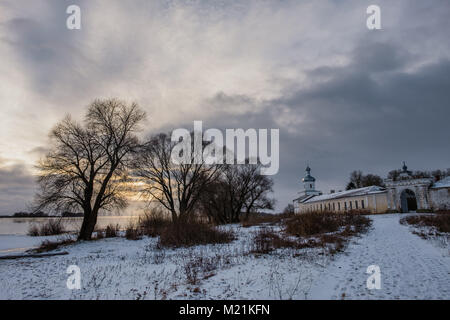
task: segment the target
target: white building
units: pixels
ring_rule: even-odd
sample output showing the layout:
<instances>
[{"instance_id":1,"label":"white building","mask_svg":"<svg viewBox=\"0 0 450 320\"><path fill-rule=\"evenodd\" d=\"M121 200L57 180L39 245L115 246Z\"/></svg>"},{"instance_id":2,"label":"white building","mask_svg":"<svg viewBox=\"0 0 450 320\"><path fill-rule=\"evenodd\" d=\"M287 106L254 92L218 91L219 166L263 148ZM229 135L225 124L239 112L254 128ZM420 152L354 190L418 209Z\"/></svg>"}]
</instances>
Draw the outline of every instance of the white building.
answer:
<instances>
[{"instance_id":1,"label":"white building","mask_svg":"<svg viewBox=\"0 0 450 320\"><path fill-rule=\"evenodd\" d=\"M329 194L322 194L322 192L315 190L315 178L311 176L309 165L306 169L306 175L302 180L303 186L303 190L299 192L299 197L294 200L295 213L316 212L324 211L331 212L357 212L378 213L395 212L428 211L450 210L450 176L439 181L435 182L434 178L413 178L411 172L407 170L405 163L398 178L394 180L390 179L384 179L385 187L374 186L337 192L332 192Z\"/></svg>"}]
</instances>

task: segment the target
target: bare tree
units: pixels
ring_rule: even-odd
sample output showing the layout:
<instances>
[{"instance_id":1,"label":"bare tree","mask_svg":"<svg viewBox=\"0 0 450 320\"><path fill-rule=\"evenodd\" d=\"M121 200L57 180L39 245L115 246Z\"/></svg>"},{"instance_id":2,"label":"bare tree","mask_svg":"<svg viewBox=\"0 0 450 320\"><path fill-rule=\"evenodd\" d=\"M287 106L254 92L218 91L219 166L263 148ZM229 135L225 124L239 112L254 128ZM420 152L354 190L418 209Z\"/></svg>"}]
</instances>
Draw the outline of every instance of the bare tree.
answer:
<instances>
[{"instance_id":1,"label":"bare tree","mask_svg":"<svg viewBox=\"0 0 450 320\"><path fill-rule=\"evenodd\" d=\"M288 215L293 215L295 212L295 208L293 204L289 204L284 208L283 213L283 214Z\"/></svg>"},{"instance_id":2,"label":"bare tree","mask_svg":"<svg viewBox=\"0 0 450 320\"><path fill-rule=\"evenodd\" d=\"M362 171L358 170L359 171L355 171L351 172L350 176L350 180L346 187L346 190L348 190L366 187L374 185L383 187L384 185L383 180L380 176L372 174L370 174L364 175Z\"/></svg>"},{"instance_id":3,"label":"bare tree","mask_svg":"<svg viewBox=\"0 0 450 320\"><path fill-rule=\"evenodd\" d=\"M114 99L108 100L96 100L88 108L83 125L76 122L68 116L51 131L50 136L53 143L51 150L37 166L39 171L38 180L40 191L36 196L36 203L35 210L47 208L59 211L77 209L83 210L84 216L78 239L83 240L89 240L96 224L99 209L124 208L127 203L123 188L123 183L127 177L127 169L130 163L130 156L140 145L135 133L139 128L139 124L145 117L145 113L134 103L128 106L124 102Z\"/></svg>"},{"instance_id":4,"label":"bare tree","mask_svg":"<svg viewBox=\"0 0 450 320\"><path fill-rule=\"evenodd\" d=\"M195 160L195 152L191 153L190 161L180 164L174 163L171 158L172 153L177 142L171 141L171 135L162 133L149 138L151 139L144 144L136 156L134 164L134 175L137 176L144 185L141 191L148 196L150 201L156 201L169 211L171 214L173 222L183 221L191 217L194 212L197 203L202 193L217 178L221 171L222 164L207 164L202 160L199 162Z\"/></svg>"},{"instance_id":5,"label":"bare tree","mask_svg":"<svg viewBox=\"0 0 450 320\"><path fill-rule=\"evenodd\" d=\"M252 164L248 164L230 165L226 165L221 175L202 195L199 210L203 211L213 222L220 224L239 222L243 211L247 215L251 212L264 209L273 210L274 200L269 198L269 194L272 192L273 182L269 177L260 174L260 165Z\"/></svg>"}]
</instances>

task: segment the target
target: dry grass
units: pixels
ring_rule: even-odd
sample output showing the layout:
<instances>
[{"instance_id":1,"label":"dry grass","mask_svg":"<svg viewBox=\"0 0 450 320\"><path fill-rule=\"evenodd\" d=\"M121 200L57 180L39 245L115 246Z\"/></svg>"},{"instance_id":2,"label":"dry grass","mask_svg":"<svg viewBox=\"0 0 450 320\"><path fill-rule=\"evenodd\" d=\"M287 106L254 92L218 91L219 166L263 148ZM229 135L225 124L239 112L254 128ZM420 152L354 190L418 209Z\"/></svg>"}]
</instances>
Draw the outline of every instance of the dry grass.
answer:
<instances>
[{"instance_id":1,"label":"dry grass","mask_svg":"<svg viewBox=\"0 0 450 320\"><path fill-rule=\"evenodd\" d=\"M138 240L142 239L142 229L138 226L132 223L131 223L127 226L125 234L126 239L131 240Z\"/></svg>"},{"instance_id":2,"label":"dry grass","mask_svg":"<svg viewBox=\"0 0 450 320\"><path fill-rule=\"evenodd\" d=\"M145 213L144 215L139 218L138 225L141 230L142 234L146 235L150 237L154 237L158 236L162 233L164 229L172 223L164 214L161 210L154 210Z\"/></svg>"},{"instance_id":3,"label":"dry grass","mask_svg":"<svg viewBox=\"0 0 450 320\"><path fill-rule=\"evenodd\" d=\"M46 222L38 225L36 224L31 225L28 231L28 235L31 236L43 236L58 235L64 233L65 231L64 227L61 221L62 220L50 219Z\"/></svg>"},{"instance_id":4,"label":"dry grass","mask_svg":"<svg viewBox=\"0 0 450 320\"><path fill-rule=\"evenodd\" d=\"M428 227L435 228L438 232L445 233L450 233L450 213L440 213L442 214L430 215L413 215L401 218L399 223L413 225L419 227Z\"/></svg>"},{"instance_id":5,"label":"dry grass","mask_svg":"<svg viewBox=\"0 0 450 320\"><path fill-rule=\"evenodd\" d=\"M120 232L120 228L118 224L114 225L113 224L109 224L105 229L104 233L104 237L107 238L111 238L118 237Z\"/></svg>"},{"instance_id":6,"label":"dry grass","mask_svg":"<svg viewBox=\"0 0 450 320\"><path fill-rule=\"evenodd\" d=\"M351 237L358 235L367 231L371 224L371 220L364 216L357 214L310 213L296 216L283 220L284 230L276 231L272 228L266 227L261 227L254 235L251 252L261 254L265 254L280 248L290 248L297 249L319 247L326 249L328 253L333 254L343 250Z\"/></svg>"},{"instance_id":7,"label":"dry grass","mask_svg":"<svg viewBox=\"0 0 450 320\"><path fill-rule=\"evenodd\" d=\"M248 217L241 222L242 227L246 228L263 224L267 224L272 225L279 223L284 219L288 217L289 217L289 215L283 214L267 214L255 213L251 213Z\"/></svg>"},{"instance_id":8,"label":"dry grass","mask_svg":"<svg viewBox=\"0 0 450 320\"><path fill-rule=\"evenodd\" d=\"M299 248L301 243L288 239L285 235L280 232L276 233L273 228L266 227L262 227L258 230L254 234L251 251L252 253L265 254L269 253L276 249L283 248Z\"/></svg>"},{"instance_id":9,"label":"dry grass","mask_svg":"<svg viewBox=\"0 0 450 320\"><path fill-rule=\"evenodd\" d=\"M355 233L361 233L366 231L369 227L371 223L370 219L360 214L350 213L341 214L328 212L322 212L318 213L308 213L297 215L292 218L285 221L286 233L299 237L305 237L328 233L336 232L344 227L351 226Z\"/></svg>"},{"instance_id":10,"label":"dry grass","mask_svg":"<svg viewBox=\"0 0 450 320\"><path fill-rule=\"evenodd\" d=\"M76 242L75 240L68 238L66 239L55 241L51 241L47 240L43 241L39 247L33 250L34 251L38 253L46 252L58 249L58 248L72 244Z\"/></svg>"},{"instance_id":11,"label":"dry grass","mask_svg":"<svg viewBox=\"0 0 450 320\"><path fill-rule=\"evenodd\" d=\"M235 239L233 232L228 230L222 230L207 224L196 222L186 222L182 223L171 223L165 226L160 235L159 244L164 247L186 247L198 245L212 244L229 243Z\"/></svg>"}]
</instances>

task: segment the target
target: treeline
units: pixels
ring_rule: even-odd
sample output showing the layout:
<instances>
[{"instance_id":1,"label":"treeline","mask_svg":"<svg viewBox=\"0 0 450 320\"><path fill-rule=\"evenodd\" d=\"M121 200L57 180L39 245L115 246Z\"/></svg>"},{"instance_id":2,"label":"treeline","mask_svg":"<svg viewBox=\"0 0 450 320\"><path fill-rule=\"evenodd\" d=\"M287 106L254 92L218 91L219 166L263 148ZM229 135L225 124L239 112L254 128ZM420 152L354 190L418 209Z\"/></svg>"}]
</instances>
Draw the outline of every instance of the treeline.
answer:
<instances>
[{"instance_id":1,"label":"treeline","mask_svg":"<svg viewBox=\"0 0 450 320\"><path fill-rule=\"evenodd\" d=\"M376 186L385 187L383 179L379 176L374 174L365 174L360 170L356 170L350 173L349 181L346 186L346 190L361 188L371 186ZM417 179L422 178L433 178L438 181L450 175L450 168L444 170L439 169L430 171L413 171L410 176ZM400 178L400 173L403 171L399 169L397 170L393 170L389 172L387 178L396 181Z\"/></svg>"},{"instance_id":2,"label":"treeline","mask_svg":"<svg viewBox=\"0 0 450 320\"><path fill-rule=\"evenodd\" d=\"M38 182L40 190L35 199L35 211L49 209L59 212L68 211L83 211L83 221L78 238L80 240L90 240L96 224L99 211L125 208L130 192L137 192L150 203L156 203L167 210L174 224L185 223L200 216L216 224L238 222L242 217L242 213L247 215L251 212L273 208L274 200L270 198L274 182L266 176L260 174L260 165L248 162L238 165L228 165L220 163L211 163L192 152L188 153L191 160L179 164L171 160L178 142L171 141L171 135L162 133L151 136L145 141L141 141L137 135L146 116L137 104L128 104L115 99L94 101L88 108L83 123L78 123L69 116L55 126L50 135L52 143L50 152L38 164ZM204 143L203 148L211 147L211 143Z\"/></svg>"},{"instance_id":3,"label":"treeline","mask_svg":"<svg viewBox=\"0 0 450 320\"><path fill-rule=\"evenodd\" d=\"M45 217L55 217L41 211L36 211L38 212L17 212L13 214L13 217L28 217L32 218ZM60 216L65 217L82 217L83 215L83 213L77 213L65 211L60 214Z\"/></svg>"},{"instance_id":4,"label":"treeline","mask_svg":"<svg viewBox=\"0 0 450 320\"><path fill-rule=\"evenodd\" d=\"M434 178L436 182L437 181L441 180L446 177L450 175L450 168L442 170L440 169L428 171L419 171L421 170L411 172L411 177L419 179L420 178ZM393 180L395 181L399 179L400 174L403 170L393 170L388 173L388 178Z\"/></svg>"}]
</instances>

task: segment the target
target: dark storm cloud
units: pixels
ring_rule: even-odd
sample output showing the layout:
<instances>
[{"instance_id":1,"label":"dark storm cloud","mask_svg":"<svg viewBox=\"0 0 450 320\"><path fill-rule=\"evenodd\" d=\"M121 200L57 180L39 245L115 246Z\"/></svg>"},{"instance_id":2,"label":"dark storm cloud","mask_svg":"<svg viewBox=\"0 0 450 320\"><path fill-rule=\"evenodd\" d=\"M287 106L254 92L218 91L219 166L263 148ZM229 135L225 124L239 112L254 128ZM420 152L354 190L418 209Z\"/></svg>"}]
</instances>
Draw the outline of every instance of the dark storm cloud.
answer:
<instances>
[{"instance_id":1,"label":"dark storm cloud","mask_svg":"<svg viewBox=\"0 0 450 320\"><path fill-rule=\"evenodd\" d=\"M26 162L27 169L46 149L46 133L66 112L80 118L87 103L95 98L114 96L130 101L137 100L148 112L150 120L147 132L168 131L176 127L192 128L193 120L203 120L205 128L280 128L280 171L275 177L275 189L280 209L297 195L306 162L311 165L319 190L344 188L349 172L358 169L383 176L406 160L412 170L450 167L449 129L450 47L447 34L450 29L450 7L447 0L425 1L378 1L382 11L382 31L368 31L365 25L367 3L360 1L251 1L231 3L227 1L110 1L106 4L94 1L13 1L1 1L2 17L0 24L0 67L2 106L6 110L2 115L0 150L4 156L17 161L17 167L3 167L0 194L3 209L13 198L13 190L19 198L17 208L22 207L31 184L30 176L21 163ZM66 9L71 3L82 7L82 30L70 31L65 27Z\"/></svg>"},{"instance_id":2,"label":"dark storm cloud","mask_svg":"<svg viewBox=\"0 0 450 320\"><path fill-rule=\"evenodd\" d=\"M16 165L5 167L0 167L0 215L9 215L14 213L18 208L25 209L32 198L34 191L34 179L24 165L16 164Z\"/></svg>"},{"instance_id":3,"label":"dark storm cloud","mask_svg":"<svg viewBox=\"0 0 450 320\"><path fill-rule=\"evenodd\" d=\"M350 170L358 169L379 174L384 178L388 171L399 167L402 160L408 161L411 169L422 169L445 168L450 166L450 125L450 60L443 60L431 63L411 72L403 71L407 60L408 54L403 53L392 45L376 44L355 49L352 62L344 68L327 68L326 73L329 79L306 90L291 93L290 97L276 102L288 106L293 114L298 114L308 120L300 124L296 134L286 133L285 138L280 142L283 161L278 179L295 184L290 177L293 172L298 172L298 177L302 176L305 163L309 161L319 179L317 184L327 191L332 188L343 188ZM312 70L308 75L313 77L324 70Z\"/></svg>"},{"instance_id":4,"label":"dark storm cloud","mask_svg":"<svg viewBox=\"0 0 450 320\"><path fill-rule=\"evenodd\" d=\"M250 97L232 97L222 93L215 96L213 106L225 109L231 104L252 106L252 110L246 112L245 117L241 118L230 115L207 121L210 127L280 128L280 171L275 178L279 202L285 204L294 198L300 187L300 180L307 162L312 166L319 187L326 193L331 189L344 189L350 171L359 169L386 177L388 171L399 168L403 160L407 161L413 170L450 167L450 89L450 60L445 59L424 65L412 71L405 71L414 60L410 54L401 47L388 43L366 43L353 49L349 64L343 67L321 67L308 71L307 75L315 84L305 89L293 90L280 99L260 102L261 112ZM280 126L279 120L283 113L300 120L290 125Z\"/></svg>"}]
</instances>

